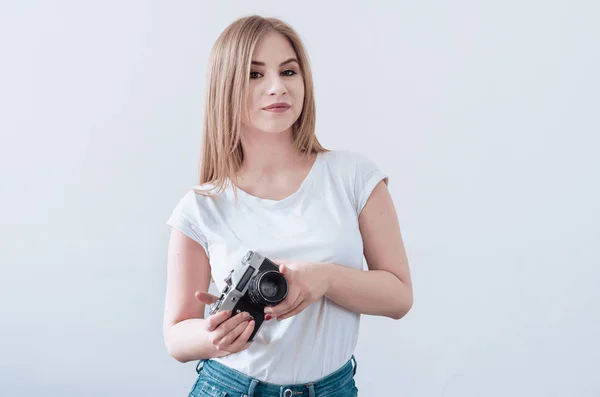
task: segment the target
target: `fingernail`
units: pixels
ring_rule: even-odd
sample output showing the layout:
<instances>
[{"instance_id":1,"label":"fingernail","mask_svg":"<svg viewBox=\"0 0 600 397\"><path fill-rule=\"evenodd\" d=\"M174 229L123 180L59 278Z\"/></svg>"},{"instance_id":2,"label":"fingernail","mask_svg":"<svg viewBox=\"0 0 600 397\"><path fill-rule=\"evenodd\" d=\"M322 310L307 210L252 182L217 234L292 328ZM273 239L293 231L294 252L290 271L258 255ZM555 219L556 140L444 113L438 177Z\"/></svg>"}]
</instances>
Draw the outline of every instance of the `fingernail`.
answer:
<instances>
[{"instance_id":1,"label":"fingernail","mask_svg":"<svg viewBox=\"0 0 600 397\"><path fill-rule=\"evenodd\" d=\"M271 315L266 315L265 318L266 321L270 320L272 317Z\"/></svg>"}]
</instances>

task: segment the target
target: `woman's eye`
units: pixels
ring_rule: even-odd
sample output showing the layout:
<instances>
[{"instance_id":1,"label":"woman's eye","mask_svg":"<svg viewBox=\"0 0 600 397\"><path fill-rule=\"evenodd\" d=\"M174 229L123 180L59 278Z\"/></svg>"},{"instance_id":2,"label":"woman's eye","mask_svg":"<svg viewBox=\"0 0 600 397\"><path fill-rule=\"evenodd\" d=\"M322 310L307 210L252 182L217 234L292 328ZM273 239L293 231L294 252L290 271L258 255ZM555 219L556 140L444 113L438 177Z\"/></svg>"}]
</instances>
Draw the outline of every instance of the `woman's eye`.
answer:
<instances>
[{"instance_id":1,"label":"woman's eye","mask_svg":"<svg viewBox=\"0 0 600 397\"><path fill-rule=\"evenodd\" d=\"M286 77L290 77L298 73L295 71L290 69L283 72L281 73ZM254 71L250 73L250 78L253 79L259 78L260 72L258 72Z\"/></svg>"}]
</instances>

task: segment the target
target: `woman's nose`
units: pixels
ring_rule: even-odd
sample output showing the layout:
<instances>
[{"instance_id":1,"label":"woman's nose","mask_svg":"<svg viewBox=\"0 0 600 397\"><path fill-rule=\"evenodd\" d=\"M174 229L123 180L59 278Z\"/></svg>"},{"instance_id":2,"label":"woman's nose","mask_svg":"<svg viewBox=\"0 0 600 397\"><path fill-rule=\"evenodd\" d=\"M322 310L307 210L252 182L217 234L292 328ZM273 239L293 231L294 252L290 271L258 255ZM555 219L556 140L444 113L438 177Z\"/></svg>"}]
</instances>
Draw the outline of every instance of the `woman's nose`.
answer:
<instances>
[{"instance_id":1,"label":"woman's nose","mask_svg":"<svg viewBox=\"0 0 600 397\"><path fill-rule=\"evenodd\" d=\"M272 95L281 95L286 92L287 92L287 89L283 80L281 77L277 76L278 77L273 77L269 80L268 87L268 93Z\"/></svg>"}]
</instances>

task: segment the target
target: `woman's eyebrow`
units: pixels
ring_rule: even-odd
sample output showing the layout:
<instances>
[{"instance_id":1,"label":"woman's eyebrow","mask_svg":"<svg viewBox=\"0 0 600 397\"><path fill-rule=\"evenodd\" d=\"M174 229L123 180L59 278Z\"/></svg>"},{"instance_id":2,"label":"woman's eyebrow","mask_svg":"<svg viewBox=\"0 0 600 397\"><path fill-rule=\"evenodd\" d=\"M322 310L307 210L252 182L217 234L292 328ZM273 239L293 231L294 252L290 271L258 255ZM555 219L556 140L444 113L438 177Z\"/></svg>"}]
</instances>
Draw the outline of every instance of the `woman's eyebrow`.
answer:
<instances>
[{"instance_id":1,"label":"woman's eyebrow","mask_svg":"<svg viewBox=\"0 0 600 397\"><path fill-rule=\"evenodd\" d=\"M280 67L291 62L294 62L299 63L297 59L295 58L291 58L279 64ZM266 63L253 60L251 61L252 65L265 66L265 64Z\"/></svg>"}]
</instances>

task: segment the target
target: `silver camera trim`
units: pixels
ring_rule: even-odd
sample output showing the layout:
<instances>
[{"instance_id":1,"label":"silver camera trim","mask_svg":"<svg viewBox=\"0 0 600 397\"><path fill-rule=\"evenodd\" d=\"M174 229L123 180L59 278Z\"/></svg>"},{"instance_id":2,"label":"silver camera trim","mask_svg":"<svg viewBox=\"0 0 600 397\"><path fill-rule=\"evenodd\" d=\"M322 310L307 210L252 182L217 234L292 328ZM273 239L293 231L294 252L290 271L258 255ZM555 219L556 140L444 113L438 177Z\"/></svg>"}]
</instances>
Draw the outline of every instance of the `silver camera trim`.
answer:
<instances>
[{"instance_id":1,"label":"silver camera trim","mask_svg":"<svg viewBox=\"0 0 600 397\"><path fill-rule=\"evenodd\" d=\"M233 310L240 298L242 298L246 293L250 285L250 281L259 272L260 266L266 257L254 251L248 251L241 261L242 267L237 269L232 269L225 279L226 286L221 293L220 299L209 306L209 314L213 315L218 312L230 310ZM238 291L235 287L246 272L249 265L255 269L250 276L242 291ZM238 272L235 270L241 270Z\"/></svg>"}]
</instances>

